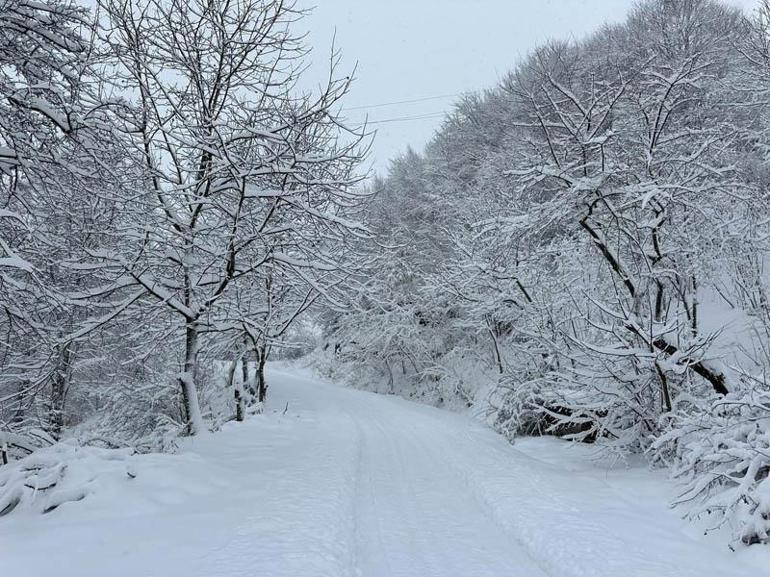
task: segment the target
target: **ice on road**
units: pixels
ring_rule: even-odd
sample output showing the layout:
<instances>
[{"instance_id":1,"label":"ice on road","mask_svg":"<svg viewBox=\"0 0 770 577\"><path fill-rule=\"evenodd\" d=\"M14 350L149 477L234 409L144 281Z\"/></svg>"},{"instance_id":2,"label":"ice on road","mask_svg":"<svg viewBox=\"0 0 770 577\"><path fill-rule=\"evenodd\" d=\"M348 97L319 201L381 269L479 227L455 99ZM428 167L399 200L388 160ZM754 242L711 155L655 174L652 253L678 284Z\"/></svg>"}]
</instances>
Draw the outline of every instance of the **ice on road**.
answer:
<instances>
[{"instance_id":1,"label":"ice on road","mask_svg":"<svg viewBox=\"0 0 770 577\"><path fill-rule=\"evenodd\" d=\"M659 495L644 495L650 483L602 472L569 457L562 442L540 439L514 446L472 419L401 400L334 386L302 373L271 369L271 401L266 414L190 441L177 456L146 455L134 457L134 478L106 481L85 501L67 504L47 515L20 513L0 520L0 575L24 577L256 577L475 577L729 577L770 575L755 554L732 554L719 541L706 541L667 508Z\"/></svg>"}]
</instances>

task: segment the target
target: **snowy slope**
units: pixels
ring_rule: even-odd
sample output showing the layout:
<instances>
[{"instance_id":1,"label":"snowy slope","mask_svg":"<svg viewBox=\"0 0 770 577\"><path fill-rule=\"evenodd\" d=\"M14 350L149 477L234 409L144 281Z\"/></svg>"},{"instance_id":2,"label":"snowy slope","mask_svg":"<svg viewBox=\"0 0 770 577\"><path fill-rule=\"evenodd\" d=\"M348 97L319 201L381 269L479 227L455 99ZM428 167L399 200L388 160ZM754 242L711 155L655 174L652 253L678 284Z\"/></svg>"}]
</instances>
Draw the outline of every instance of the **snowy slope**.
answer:
<instances>
[{"instance_id":1,"label":"snowy slope","mask_svg":"<svg viewBox=\"0 0 770 577\"><path fill-rule=\"evenodd\" d=\"M664 505L669 485L659 476L638 468L609 470L586 459L588 448L573 450L553 439L528 440L513 446L471 419L397 399L333 386L306 375L270 371L272 401L267 414L192 441L179 456L136 456L130 465L135 478L107 478L85 501L66 504L44 516L26 510L0 519L0 574L24 577L216 577L220 576L311 577L474 577L642 577L730 577L770 575L770 553L761 548L732 554L720 541L708 541Z\"/></svg>"}]
</instances>

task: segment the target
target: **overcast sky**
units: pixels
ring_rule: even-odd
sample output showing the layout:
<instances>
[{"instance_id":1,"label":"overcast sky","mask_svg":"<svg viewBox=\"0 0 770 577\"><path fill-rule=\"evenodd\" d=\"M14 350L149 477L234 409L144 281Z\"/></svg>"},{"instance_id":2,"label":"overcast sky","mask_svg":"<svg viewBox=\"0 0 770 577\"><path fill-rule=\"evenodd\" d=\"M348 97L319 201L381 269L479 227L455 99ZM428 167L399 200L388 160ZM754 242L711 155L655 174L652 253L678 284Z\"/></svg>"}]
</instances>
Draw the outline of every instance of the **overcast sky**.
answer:
<instances>
[{"instance_id":1,"label":"overcast sky","mask_svg":"<svg viewBox=\"0 0 770 577\"><path fill-rule=\"evenodd\" d=\"M448 110L454 98L461 93L490 87L528 51L547 39L581 37L605 23L622 21L635 0L299 0L306 6L317 6L303 25L309 29L308 41L314 48L313 62L320 63L327 54L336 30L336 44L343 52L346 72L357 62L357 80L346 102L350 119L361 120L368 114L370 122L388 121L371 125L378 130L370 160L377 171L385 170L388 160L410 146L420 150L440 124L440 114ZM734 4L750 10L756 5L756 0L729 0ZM380 106L389 103L430 98L424 101ZM405 117L422 117L409 120L391 121Z\"/></svg>"}]
</instances>

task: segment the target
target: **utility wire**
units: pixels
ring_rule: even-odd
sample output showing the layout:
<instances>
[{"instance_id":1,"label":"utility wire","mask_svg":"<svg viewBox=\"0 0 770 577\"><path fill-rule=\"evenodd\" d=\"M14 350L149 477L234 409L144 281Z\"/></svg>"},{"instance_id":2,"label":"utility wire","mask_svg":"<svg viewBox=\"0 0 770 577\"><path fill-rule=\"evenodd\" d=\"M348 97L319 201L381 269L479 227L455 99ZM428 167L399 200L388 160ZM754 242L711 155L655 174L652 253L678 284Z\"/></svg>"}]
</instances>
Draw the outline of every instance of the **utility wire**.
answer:
<instances>
[{"instance_id":1,"label":"utility wire","mask_svg":"<svg viewBox=\"0 0 770 577\"><path fill-rule=\"evenodd\" d=\"M411 99L351 107L342 109L343 113L350 111L374 109L407 104L419 103L463 96L476 93L479 91L465 91L455 93L422 97ZM371 125L398 122L404 122L439 118L447 115L447 111L440 111L416 115L391 118L387 118L379 120L370 120L365 123Z\"/></svg>"},{"instance_id":2,"label":"utility wire","mask_svg":"<svg viewBox=\"0 0 770 577\"><path fill-rule=\"evenodd\" d=\"M402 122L419 120L428 119L440 118L446 116L446 112L435 112L437 113L432 113L420 115L399 117L377 120L367 121L366 124L368 125L389 123L396 122Z\"/></svg>"},{"instance_id":3,"label":"utility wire","mask_svg":"<svg viewBox=\"0 0 770 577\"><path fill-rule=\"evenodd\" d=\"M348 111L387 107L397 105L417 103L456 97L462 96L476 92L477 91L467 91L463 92L440 95L423 97L405 100L381 103L369 105L366 105L344 108Z\"/></svg>"}]
</instances>

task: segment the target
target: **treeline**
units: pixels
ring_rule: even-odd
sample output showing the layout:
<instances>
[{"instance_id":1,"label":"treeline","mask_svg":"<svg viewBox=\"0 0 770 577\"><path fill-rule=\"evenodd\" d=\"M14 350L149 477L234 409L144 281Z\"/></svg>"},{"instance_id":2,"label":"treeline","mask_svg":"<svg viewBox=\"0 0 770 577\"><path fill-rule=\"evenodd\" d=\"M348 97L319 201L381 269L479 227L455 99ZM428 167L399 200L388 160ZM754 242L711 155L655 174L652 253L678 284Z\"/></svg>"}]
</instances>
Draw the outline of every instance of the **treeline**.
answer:
<instances>
[{"instance_id":1,"label":"treeline","mask_svg":"<svg viewBox=\"0 0 770 577\"><path fill-rule=\"evenodd\" d=\"M63 437L68 429L87 421L91 438L109 446L127 443L150 448L170 444L180 431L192 434L258 407L266 392L262 371L267 356L308 308L323 301L339 307L342 284L353 268L351 245L363 233L351 217L365 197L356 191L363 134L346 128L336 113L351 80L336 73L338 56L330 55L328 82L313 92L298 85L308 54L296 25L304 13L288 0L101 0L93 11L59 0L0 0L0 445L3 463Z\"/></svg>"},{"instance_id":2,"label":"treeline","mask_svg":"<svg viewBox=\"0 0 770 577\"><path fill-rule=\"evenodd\" d=\"M770 502L767 498L770 431L770 305L768 301L770 93L770 5L749 16L713 0L653 0L636 6L623 24L608 26L580 42L553 42L536 49L494 88L460 100L423 153L410 152L393 161L387 177L373 184L378 196L367 212L367 222L377 233L377 247L355 311L327 319L327 346L320 360L328 371L349 375L352 381L446 405L473 405L485 410L494 426L507 435L554 434L601 444L620 453L639 452L670 467L685 483L679 502L694 516L707 515L712 526L729 525L738 541L753 543L768 540Z\"/></svg>"}]
</instances>

